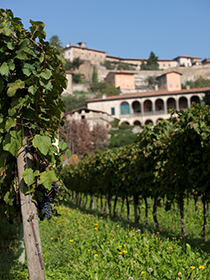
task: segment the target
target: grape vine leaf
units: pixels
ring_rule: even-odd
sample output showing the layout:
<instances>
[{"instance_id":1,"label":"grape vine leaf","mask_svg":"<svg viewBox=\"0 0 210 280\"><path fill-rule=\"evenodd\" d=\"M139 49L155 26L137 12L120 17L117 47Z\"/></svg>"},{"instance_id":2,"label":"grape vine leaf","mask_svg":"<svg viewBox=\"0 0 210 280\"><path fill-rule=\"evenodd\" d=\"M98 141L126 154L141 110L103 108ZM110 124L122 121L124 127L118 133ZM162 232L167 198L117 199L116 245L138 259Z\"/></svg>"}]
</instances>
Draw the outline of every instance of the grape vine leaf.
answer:
<instances>
[{"instance_id":1,"label":"grape vine leaf","mask_svg":"<svg viewBox=\"0 0 210 280\"><path fill-rule=\"evenodd\" d=\"M43 184L45 188L48 188L46 189L51 190L52 183L53 181L57 181L57 178L55 174L54 170L49 170L51 171L47 171L40 173L40 180L38 184Z\"/></svg>"},{"instance_id":2,"label":"grape vine leaf","mask_svg":"<svg viewBox=\"0 0 210 280\"><path fill-rule=\"evenodd\" d=\"M41 72L40 76L44 78L46 80L47 80L51 77L52 73L49 69L45 69L45 71Z\"/></svg>"},{"instance_id":3,"label":"grape vine leaf","mask_svg":"<svg viewBox=\"0 0 210 280\"><path fill-rule=\"evenodd\" d=\"M14 96L17 90L20 89L24 88L25 86L25 82L19 79L17 80L13 83L9 83L8 85L9 87L7 91L7 95L10 97Z\"/></svg>"},{"instance_id":4,"label":"grape vine leaf","mask_svg":"<svg viewBox=\"0 0 210 280\"><path fill-rule=\"evenodd\" d=\"M9 74L9 67L7 63L5 62L1 65L0 69L0 73L3 77L3 75L8 76Z\"/></svg>"},{"instance_id":5,"label":"grape vine leaf","mask_svg":"<svg viewBox=\"0 0 210 280\"><path fill-rule=\"evenodd\" d=\"M6 121L5 127L6 131L9 131L11 128L16 126L16 120L13 118L9 117Z\"/></svg>"},{"instance_id":6,"label":"grape vine leaf","mask_svg":"<svg viewBox=\"0 0 210 280\"><path fill-rule=\"evenodd\" d=\"M10 131L10 133L7 133L7 134L4 141L3 142L3 148L5 151L9 151L13 156L16 156L19 148L21 148L22 144L21 133L21 131Z\"/></svg>"},{"instance_id":7,"label":"grape vine leaf","mask_svg":"<svg viewBox=\"0 0 210 280\"><path fill-rule=\"evenodd\" d=\"M60 141L59 143L59 147L62 151L66 149L67 147L67 146L66 142Z\"/></svg>"},{"instance_id":8,"label":"grape vine leaf","mask_svg":"<svg viewBox=\"0 0 210 280\"><path fill-rule=\"evenodd\" d=\"M39 171L37 170L36 169L33 173L33 170L30 168L26 168L28 169L25 169L22 175L22 176L24 180L27 185L32 185L35 181L36 177L39 175Z\"/></svg>"},{"instance_id":9,"label":"grape vine leaf","mask_svg":"<svg viewBox=\"0 0 210 280\"><path fill-rule=\"evenodd\" d=\"M34 147L38 148L41 153L46 156L49 150L49 148L51 145L51 141L49 137L47 136L42 136L38 134L36 134L32 142Z\"/></svg>"}]
</instances>

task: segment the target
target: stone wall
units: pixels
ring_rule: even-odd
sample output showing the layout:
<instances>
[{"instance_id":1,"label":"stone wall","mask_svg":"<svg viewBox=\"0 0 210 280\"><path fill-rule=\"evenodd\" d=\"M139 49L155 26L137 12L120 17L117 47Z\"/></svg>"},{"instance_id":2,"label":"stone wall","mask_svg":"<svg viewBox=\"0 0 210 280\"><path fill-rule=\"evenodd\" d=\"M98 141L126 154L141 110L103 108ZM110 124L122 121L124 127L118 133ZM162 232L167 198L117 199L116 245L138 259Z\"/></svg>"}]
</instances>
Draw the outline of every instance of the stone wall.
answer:
<instances>
[{"instance_id":1,"label":"stone wall","mask_svg":"<svg viewBox=\"0 0 210 280\"><path fill-rule=\"evenodd\" d=\"M156 77L161 75L167 72L174 71L182 73L181 78L181 84L185 84L188 81L194 81L200 77L201 76L206 79L210 79L210 64L206 64L208 65L201 65L190 67L178 67L170 68L166 70L155 70L147 71L149 70L133 71L125 71L128 72L134 73L135 86L136 88L141 90L146 89L148 85L146 79L150 76L154 76ZM109 72L114 72L114 70L107 70L104 66L91 64L90 61L84 61L84 63L78 69L74 71L76 73L80 73L84 74L85 79L89 84L91 83L94 66L96 68L98 72L98 78L99 82L100 82L104 81L106 77ZM89 89L88 85L83 85L81 90L88 91ZM80 86L78 85L74 85L72 91L73 91L78 89L74 89Z\"/></svg>"}]
</instances>

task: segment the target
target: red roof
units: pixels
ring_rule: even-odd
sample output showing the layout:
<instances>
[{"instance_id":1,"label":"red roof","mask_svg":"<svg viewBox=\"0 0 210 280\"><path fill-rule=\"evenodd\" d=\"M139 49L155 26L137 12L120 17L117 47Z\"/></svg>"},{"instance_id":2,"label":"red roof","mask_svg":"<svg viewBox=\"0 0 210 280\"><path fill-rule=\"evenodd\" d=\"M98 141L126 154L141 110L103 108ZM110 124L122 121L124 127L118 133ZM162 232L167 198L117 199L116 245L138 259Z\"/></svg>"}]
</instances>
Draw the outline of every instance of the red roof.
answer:
<instances>
[{"instance_id":1,"label":"red roof","mask_svg":"<svg viewBox=\"0 0 210 280\"><path fill-rule=\"evenodd\" d=\"M202 59L200 57L196 57L183 55L184 56L177 56L174 60L178 59L176 58L182 58L180 57L187 58L198 59Z\"/></svg>"}]
</instances>

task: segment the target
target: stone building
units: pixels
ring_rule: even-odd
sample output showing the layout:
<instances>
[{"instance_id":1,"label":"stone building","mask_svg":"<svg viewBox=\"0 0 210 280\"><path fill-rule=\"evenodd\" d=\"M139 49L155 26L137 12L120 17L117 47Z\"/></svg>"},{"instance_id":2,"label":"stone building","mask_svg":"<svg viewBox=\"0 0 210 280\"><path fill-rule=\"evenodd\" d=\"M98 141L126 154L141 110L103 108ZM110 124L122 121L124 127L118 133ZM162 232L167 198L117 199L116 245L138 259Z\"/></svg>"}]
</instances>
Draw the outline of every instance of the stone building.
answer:
<instances>
[{"instance_id":1,"label":"stone building","mask_svg":"<svg viewBox=\"0 0 210 280\"><path fill-rule=\"evenodd\" d=\"M110 128L110 127L109 123L114 120L115 120L115 117L110 114L106 112L101 111L96 109L90 109L83 107L76 109L71 112L67 113L64 115L64 119L67 121L73 121L80 122L85 119L89 125L91 131L93 128L93 127L97 125L97 124L102 125L108 129Z\"/></svg>"},{"instance_id":2,"label":"stone building","mask_svg":"<svg viewBox=\"0 0 210 280\"><path fill-rule=\"evenodd\" d=\"M107 97L105 95L101 98L94 99L86 101L88 109L93 110L99 110L107 113L120 120L120 124L124 122L129 124L138 126L140 125L144 125L151 122L155 126L159 120L163 119L167 119L171 116L168 112L169 109L181 110L185 110L191 106L192 102L202 103L205 93L210 91L210 87L205 88L181 89L181 84L177 87L178 79L180 82L180 73L175 72L171 72L160 76L159 78L162 89L152 91L131 93L124 94L115 96L111 96ZM170 87L171 84L174 87Z\"/></svg>"},{"instance_id":3,"label":"stone building","mask_svg":"<svg viewBox=\"0 0 210 280\"><path fill-rule=\"evenodd\" d=\"M92 64L99 64L104 62L106 58L106 54L104 51L93 49L87 48L85 43L81 42L75 46L71 45L71 43L64 48L64 58L68 60L73 61L73 59L78 57L82 60L89 61L91 61Z\"/></svg>"},{"instance_id":4,"label":"stone building","mask_svg":"<svg viewBox=\"0 0 210 280\"><path fill-rule=\"evenodd\" d=\"M141 70L141 66L142 62L147 63L148 59L142 58L122 58L109 55L104 51L99 50L95 49L87 48L85 43L84 42L80 42L75 45L75 46L70 43L70 44L63 48L64 52L64 58L68 60L73 61L74 58L81 57L79 58L85 61L89 61L93 64L99 65L107 60L111 62L112 64L127 63L137 71ZM159 69L167 69L177 67L191 67L195 65L201 65L202 63L201 58L197 57L188 56L184 55L185 56L177 56L176 58L172 59L158 59Z\"/></svg>"}]
</instances>

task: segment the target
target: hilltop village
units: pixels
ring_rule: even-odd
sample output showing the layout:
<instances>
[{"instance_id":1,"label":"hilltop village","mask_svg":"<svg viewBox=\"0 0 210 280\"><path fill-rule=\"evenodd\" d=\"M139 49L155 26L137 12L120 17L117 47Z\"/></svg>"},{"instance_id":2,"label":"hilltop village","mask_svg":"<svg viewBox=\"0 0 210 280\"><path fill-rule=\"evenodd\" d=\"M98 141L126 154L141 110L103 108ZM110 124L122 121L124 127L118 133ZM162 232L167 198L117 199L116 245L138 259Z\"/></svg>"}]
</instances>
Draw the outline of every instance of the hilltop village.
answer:
<instances>
[{"instance_id":1,"label":"hilltop village","mask_svg":"<svg viewBox=\"0 0 210 280\"><path fill-rule=\"evenodd\" d=\"M64 48L64 59L71 61L79 57L83 62L77 70L71 71L66 71L68 82L68 87L62 94L72 94L74 90L88 91L94 71L97 71L98 81L101 82L111 83L120 90L120 94L115 96L107 96L104 93L101 98L94 98L87 100L87 108L79 108L73 112L66 115L66 119L78 121L85 118L89 123L91 128L98 123L102 124L108 128L111 120L118 119L122 123L138 126L150 123L156 125L159 120L169 118L168 109L170 108L179 110L189 108L192 102L201 103L206 92L210 91L209 87L182 89L181 85L189 81L193 81L201 77L206 79L210 79L210 59L206 58L202 60L201 58L188 56L178 56L173 59L157 59L158 70L141 70L142 64L146 64L149 59L133 58L123 58L107 55L105 51L87 48L85 43L81 42L74 46L71 43ZM86 83L74 85L72 83L72 73L78 73L82 74ZM153 89L148 87L148 77L154 77L156 82ZM120 64L127 64L131 70L118 69ZM111 69L107 69L105 65L107 63L112 66Z\"/></svg>"}]
</instances>

